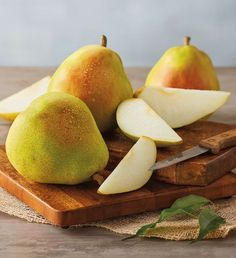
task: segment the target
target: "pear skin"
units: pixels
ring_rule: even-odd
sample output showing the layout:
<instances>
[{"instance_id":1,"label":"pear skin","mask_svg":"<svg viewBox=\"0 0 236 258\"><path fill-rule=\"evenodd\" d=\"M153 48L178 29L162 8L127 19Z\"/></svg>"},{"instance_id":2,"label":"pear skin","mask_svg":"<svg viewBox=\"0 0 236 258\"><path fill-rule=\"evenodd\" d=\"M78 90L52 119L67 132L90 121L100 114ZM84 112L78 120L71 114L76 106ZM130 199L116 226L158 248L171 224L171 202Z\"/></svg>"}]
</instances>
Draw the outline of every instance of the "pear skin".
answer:
<instances>
[{"instance_id":1,"label":"pear skin","mask_svg":"<svg viewBox=\"0 0 236 258\"><path fill-rule=\"evenodd\" d=\"M119 55L112 50L106 47L106 39L103 35L101 45L90 45L81 48L68 57L59 67L52 77L49 87L49 91L60 91L68 93L77 97L84 101L91 111L101 132L107 131L115 125L115 114L118 104L127 98L131 98L133 93L131 85L125 73L123 65Z\"/></svg>"},{"instance_id":2,"label":"pear skin","mask_svg":"<svg viewBox=\"0 0 236 258\"><path fill-rule=\"evenodd\" d=\"M107 147L92 115L85 103L77 98L68 94L56 92L57 93L47 93L33 101L29 107L24 112L20 113L14 121L9 131L6 142L6 152L9 160L15 169L25 177L33 181L41 183L66 184L73 185L87 181L96 172L103 169L107 163L109 155Z\"/></svg>"},{"instance_id":3,"label":"pear skin","mask_svg":"<svg viewBox=\"0 0 236 258\"><path fill-rule=\"evenodd\" d=\"M194 46L189 44L190 42L190 37L185 37L183 46L174 47L167 50L164 54L151 70L146 79L145 86L149 86L179 88L189 89L210 90L219 90L220 88L219 82L215 71L212 63L208 55L200 50Z\"/></svg>"}]
</instances>

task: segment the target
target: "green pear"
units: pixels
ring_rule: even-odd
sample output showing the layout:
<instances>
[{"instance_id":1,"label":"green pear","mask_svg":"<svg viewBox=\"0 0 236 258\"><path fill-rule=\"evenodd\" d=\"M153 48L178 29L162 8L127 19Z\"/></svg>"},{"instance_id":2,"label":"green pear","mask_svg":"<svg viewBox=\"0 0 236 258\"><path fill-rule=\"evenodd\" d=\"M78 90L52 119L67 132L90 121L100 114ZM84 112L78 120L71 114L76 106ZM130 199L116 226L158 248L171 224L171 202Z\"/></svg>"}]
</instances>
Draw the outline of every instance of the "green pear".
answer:
<instances>
[{"instance_id":1,"label":"green pear","mask_svg":"<svg viewBox=\"0 0 236 258\"><path fill-rule=\"evenodd\" d=\"M15 169L21 174L27 178L36 182L45 183L66 184L71 185L81 183L88 180L96 172L103 169L107 163L109 155L107 147L92 115L86 104L77 98L68 94L56 92L58 93L47 93L34 100L28 108L17 116L12 125L9 131L6 142L6 152L9 160Z\"/></svg>"},{"instance_id":2,"label":"green pear","mask_svg":"<svg viewBox=\"0 0 236 258\"><path fill-rule=\"evenodd\" d=\"M188 89L211 90L219 90L220 87L216 72L213 66L212 62L210 58L207 54L200 50L196 47L190 44L190 37L184 37L184 46L173 47L167 50L164 54L154 66L151 70L146 79L145 86L160 87L181 88Z\"/></svg>"},{"instance_id":3,"label":"green pear","mask_svg":"<svg viewBox=\"0 0 236 258\"><path fill-rule=\"evenodd\" d=\"M115 125L115 115L118 104L128 98L132 97L133 93L131 85L125 73L121 59L117 53L106 47L106 37L103 35L101 45L91 45L83 47L78 50L71 55L61 64L52 77L49 87L49 91L60 91L68 93L82 99L90 109L101 132L107 131Z\"/></svg>"}]
</instances>

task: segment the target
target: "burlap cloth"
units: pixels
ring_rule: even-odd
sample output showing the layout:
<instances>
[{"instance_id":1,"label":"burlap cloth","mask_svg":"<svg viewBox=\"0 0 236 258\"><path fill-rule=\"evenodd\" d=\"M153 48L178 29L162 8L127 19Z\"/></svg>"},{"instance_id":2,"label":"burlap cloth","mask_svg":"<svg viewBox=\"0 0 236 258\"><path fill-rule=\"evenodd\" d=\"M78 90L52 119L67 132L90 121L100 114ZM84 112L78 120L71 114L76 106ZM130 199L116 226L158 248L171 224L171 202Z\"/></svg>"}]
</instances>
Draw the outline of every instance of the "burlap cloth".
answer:
<instances>
[{"instance_id":1,"label":"burlap cloth","mask_svg":"<svg viewBox=\"0 0 236 258\"><path fill-rule=\"evenodd\" d=\"M195 239L198 233L198 223L196 219L188 218L174 218L176 219L169 220L158 225L156 229L152 230L148 235L150 237L155 237L172 240L186 240ZM92 226L104 228L120 234L133 234L143 225L156 221L159 215L159 212L147 212L137 215L127 216L114 219L111 219L84 225L76 225L71 227ZM48 224L50 224L50 222L23 203L11 195L1 188L0 189L0 211L26 220L30 222ZM220 215L225 218L227 223L214 232L207 235L207 239L214 238L223 238L227 236L231 230L236 229L236 198L232 196L232 198L215 201L212 208Z\"/></svg>"}]
</instances>

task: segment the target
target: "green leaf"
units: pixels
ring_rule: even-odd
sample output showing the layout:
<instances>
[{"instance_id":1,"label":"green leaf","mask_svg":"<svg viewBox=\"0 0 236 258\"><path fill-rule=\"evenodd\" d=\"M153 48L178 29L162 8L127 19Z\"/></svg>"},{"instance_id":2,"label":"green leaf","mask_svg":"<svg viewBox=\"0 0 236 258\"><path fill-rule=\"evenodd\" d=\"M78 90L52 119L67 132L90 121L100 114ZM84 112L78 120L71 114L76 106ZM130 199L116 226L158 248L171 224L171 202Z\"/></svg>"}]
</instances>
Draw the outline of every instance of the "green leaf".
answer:
<instances>
[{"instance_id":1,"label":"green leaf","mask_svg":"<svg viewBox=\"0 0 236 258\"><path fill-rule=\"evenodd\" d=\"M151 228L155 228L155 227L157 223L156 221L155 223L147 224L141 227L136 233L136 235L140 236L144 236L146 231Z\"/></svg>"},{"instance_id":2,"label":"green leaf","mask_svg":"<svg viewBox=\"0 0 236 258\"><path fill-rule=\"evenodd\" d=\"M193 217L197 218L196 217L197 213L200 207L198 206L200 205L193 205L191 206L190 206L182 208L168 208L163 210L160 215L158 222L159 223L172 217L174 217L178 215L185 215Z\"/></svg>"},{"instance_id":3,"label":"green leaf","mask_svg":"<svg viewBox=\"0 0 236 258\"><path fill-rule=\"evenodd\" d=\"M195 195L189 195L178 199L172 204L171 208L183 208L194 205L195 206L199 205L200 207L205 205L211 202L211 201L201 196Z\"/></svg>"},{"instance_id":4,"label":"green leaf","mask_svg":"<svg viewBox=\"0 0 236 258\"><path fill-rule=\"evenodd\" d=\"M137 231L135 235L130 236L123 239L122 238L123 242L125 240L131 239L137 236L144 236L146 231L149 229L154 228L155 228L155 227L157 223L156 221L155 223L147 224L143 226Z\"/></svg>"},{"instance_id":5,"label":"green leaf","mask_svg":"<svg viewBox=\"0 0 236 258\"><path fill-rule=\"evenodd\" d=\"M158 222L164 221L165 220L171 217L178 215L188 215L194 217L196 217L196 213L200 210L200 206L201 207L211 202L211 201L203 197L195 195L189 195L178 199L172 204L170 208L164 209L161 213Z\"/></svg>"},{"instance_id":6,"label":"green leaf","mask_svg":"<svg viewBox=\"0 0 236 258\"><path fill-rule=\"evenodd\" d=\"M211 201L203 197L196 195L189 195L178 199L173 203L171 207L163 210L162 211L159 218L156 222L142 226L136 233L134 236L131 236L124 239L123 240L129 239L138 236L145 236L145 234L149 229L154 228L156 227L157 223L159 223L172 217L179 215L185 215L193 217L195 217L199 214L200 210L201 207L211 202Z\"/></svg>"},{"instance_id":7,"label":"green leaf","mask_svg":"<svg viewBox=\"0 0 236 258\"><path fill-rule=\"evenodd\" d=\"M192 241L195 242L201 240L209 233L217 229L222 225L226 223L225 219L215 213L215 212L208 208L202 210L199 216L199 225L200 229L199 234L196 240Z\"/></svg>"}]
</instances>

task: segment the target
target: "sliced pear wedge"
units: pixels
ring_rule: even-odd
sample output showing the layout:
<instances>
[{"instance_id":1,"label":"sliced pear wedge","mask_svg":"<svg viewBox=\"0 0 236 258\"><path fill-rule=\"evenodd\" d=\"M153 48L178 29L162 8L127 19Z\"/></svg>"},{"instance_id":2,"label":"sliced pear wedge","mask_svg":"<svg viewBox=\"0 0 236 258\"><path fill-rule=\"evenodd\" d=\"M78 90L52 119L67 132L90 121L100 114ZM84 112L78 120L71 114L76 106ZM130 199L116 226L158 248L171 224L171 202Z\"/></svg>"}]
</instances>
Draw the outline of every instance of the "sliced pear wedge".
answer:
<instances>
[{"instance_id":1,"label":"sliced pear wedge","mask_svg":"<svg viewBox=\"0 0 236 258\"><path fill-rule=\"evenodd\" d=\"M3 120L13 121L19 113L25 110L33 100L45 93L47 92L48 86L50 81L50 77L48 76L47 76L28 87L0 101L0 118L5 119Z\"/></svg>"},{"instance_id":2,"label":"sliced pear wedge","mask_svg":"<svg viewBox=\"0 0 236 258\"><path fill-rule=\"evenodd\" d=\"M122 193L132 191L140 188L147 183L151 176L153 172L149 169L155 164L157 154L155 142L151 139L147 137L141 137L130 150L114 170L106 179L99 188L97 192L104 195Z\"/></svg>"},{"instance_id":3,"label":"sliced pear wedge","mask_svg":"<svg viewBox=\"0 0 236 258\"><path fill-rule=\"evenodd\" d=\"M182 142L182 140L174 130L155 112L146 102L141 99L137 99L133 98L134 99L129 99L122 102L118 107L116 115L118 125L122 132L130 138L134 140L138 139L142 136L146 136L152 139L156 142L157 146L166 146L171 145L178 144Z\"/></svg>"},{"instance_id":4,"label":"sliced pear wedge","mask_svg":"<svg viewBox=\"0 0 236 258\"><path fill-rule=\"evenodd\" d=\"M192 123L214 112L224 104L230 96L230 92L207 90L194 90L186 89L168 88L164 88L144 87L137 91L135 95L142 99L149 105L173 128L178 128Z\"/></svg>"}]
</instances>

